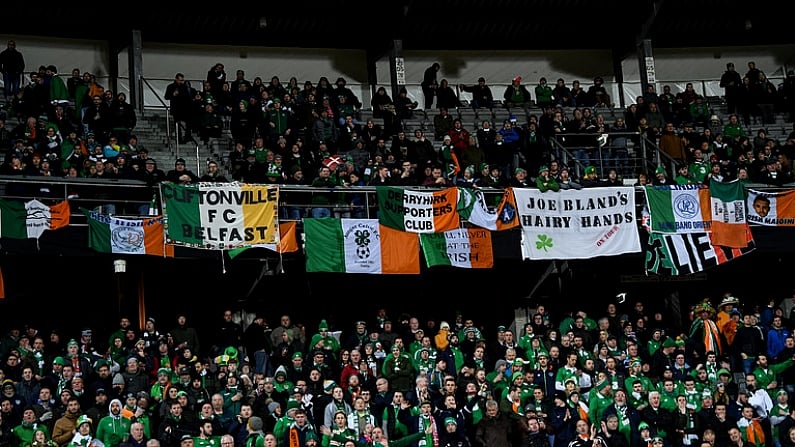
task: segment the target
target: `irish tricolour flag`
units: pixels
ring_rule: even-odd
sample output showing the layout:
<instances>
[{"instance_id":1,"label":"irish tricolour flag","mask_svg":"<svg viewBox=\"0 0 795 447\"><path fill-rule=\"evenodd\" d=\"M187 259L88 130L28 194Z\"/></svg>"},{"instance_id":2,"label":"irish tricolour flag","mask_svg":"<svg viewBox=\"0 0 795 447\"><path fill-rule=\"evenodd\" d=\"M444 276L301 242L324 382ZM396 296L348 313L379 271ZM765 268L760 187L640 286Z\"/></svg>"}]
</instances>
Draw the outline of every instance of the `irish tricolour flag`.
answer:
<instances>
[{"instance_id":1,"label":"irish tricolour flag","mask_svg":"<svg viewBox=\"0 0 795 447\"><path fill-rule=\"evenodd\" d=\"M182 185L163 183L161 187L161 196L163 200L167 242L175 244L210 249L229 249L264 244L278 244L277 220L278 188L274 186L250 184L224 183L202 183L195 185Z\"/></svg>"},{"instance_id":2,"label":"irish tricolour flag","mask_svg":"<svg viewBox=\"0 0 795 447\"><path fill-rule=\"evenodd\" d=\"M173 257L174 253L174 247L165 243L162 216L137 219L125 219L102 214L84 209L83 211L87 218L89 247L98 252L120 254L168 256Z\"/></svg>"},{"instance_id":3,"label":"irish tricolour flag","mask_svg":"<svg viewBox=\"0 0 795 447\"><path fill-rule=\"evenodd\" d=\"M327 272L385 274L419 274L419 243L417 234L398 231L379 224L377 219L308 218L303 220L305 236L306 272Z\"/></svg>"},{"instance_id":4,"label":"irish tricolour flag","mask_svg":"<svg viewBox=\"0 0 795 447\"><path fill-rule=\"evenodd\" d=\"M704 185L672 185L670 186L646 186L646 198L652 224L651 231L658 233L699 233L710 232L712 220L710 206L710 192L708 187Z\"/></svg>"},{"instance_id":5,"label":"irish tricolour flag","mask_svg":"<svg viewBox=\"0 0 795 447\"><path fill-rule=\"evenodd\" d=\"M0 237L4 237L16 239L39 238L47 230L55 230L68 226L70 219L70 207L68 201L62 201L56 204L48 205L37 200L32 200L24 202L20 201L0 199Z\"/></svg>"},{"instance_id":6,"label":"irish tricolour flag","mask_svg":"<svg viewBox=\"0 0 795 447\"><path fill-rule=\"evenodd\" d=\"M491 231L478 228L461 228L442 233L426 234L420 235L420 240L425 259L428 267L441 266L450 266L464 268L493 268L494 261L492 248Z\"/></svg>"}]
</instances>

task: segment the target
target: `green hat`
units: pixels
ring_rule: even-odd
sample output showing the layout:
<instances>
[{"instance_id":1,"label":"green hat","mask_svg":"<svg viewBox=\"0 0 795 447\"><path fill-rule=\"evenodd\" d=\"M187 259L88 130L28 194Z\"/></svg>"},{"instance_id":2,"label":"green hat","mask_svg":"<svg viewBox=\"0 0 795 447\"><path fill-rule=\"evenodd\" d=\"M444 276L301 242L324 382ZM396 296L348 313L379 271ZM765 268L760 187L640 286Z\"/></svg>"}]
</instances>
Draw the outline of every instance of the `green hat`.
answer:
<instances>
[{"instance_id":1,"label":"green hat","mask_svg":"<svg viewBox=\"0 0 795 447\"><path fill-rule=\"evenodd\" d=\"M665 348L677 347L677 343L676 342L673 338L667 336L663 343L662 347Z\"/></svg>"},{"instance_id":2,"label":"green hat","mask_svg":"<svg viewBox=\"0 0 795 447\"><path fill-rule=\"evenodd\" d=\"M455 418L451 417L448 417L444 419L444 421L445 425L452 424L457 425L457 421Z\"/></svg>"},{"instance_id":3,"label":"green hat","mask_svg":"<svg viewBox=\"0 0 795 447\"><path fill-rule=\"evenodd\" d=\"M65 360L63 357L59 356L58 356L53 359L53 364L55 364L63 366L65 365Z\"/></svg>"},{"instance_id":4,"label":"green hat","mask_svg":"<svg viewBox=\"0 0 795 447\"><path fill-rule=\"evenodd\" d=\"M549 167L545 165L541 165L538 170L539 174L544 171L549 171Z\"/></svg>"},{"instance_id":5,"label":"green hat","mask_svg":"<svg viewBox=\"0 0 795 447\"><path fill-rule=\"evenodd\" d=\"M325 392L331 392L336 385L336 382L333 380L325 380L323 383L323 388Z\"/></svg>"},{"instance_id":6,"label":"green hat","mask_svg":"<svg viewBox=\"0 0 795 447\"><path fill-rule=\"evenodd\" d=\"M74 345L75 346L79 346L79 345L75 339L70 339L68 343L67 344L67 348Z\"/></svg>"},{"instance_id":7,"label":"green hat","mask_svg":"<svg viewBox=\"0 0 795 447\"><path fill-rule=\"evenodd\" d=\"M487 163L481 163L479 166L479 168L481 171L485 169L489 169L489 164ZM460 314L460 311L457 313Z\"/></svg>"},{"instance_id":8,"label":"green hat","mask_svg":"<svg viewBox=\"0 0 795 447\"><path fill-rule=\"evenodd\" d=\"M303 356L301 352L294 352L291 358L293 359L300 358L301 358L302 360Z\"/></svg>"},{"instance_id":9,"label":"green hat","mask_svg":"<svg viewBox=\"0 0 795 447\"><path fill-rule=\"evenodd\" d=\"M655 171L655 174L665 174L665 168L662 166L658 166Z\"/></svg>"},{"instance_id":10,"label":"green hat","mask_svg":"<svg viewBox=\"0 0 795 447\"><path fill-rule=\"evenodd\" d=\"M305 441L309 441L311 440L318 441L317 435L314 431L310 430L306 433L305 437Z\"/></svg>"},{"instance_id":11,"label":"green hat","mask_svg":"<svg viewBox=\"0 0 795 447\"><path fill-rule=\"evenodd\" d=\"M169 374L169 370L166 368L159 368L157 372L157 376L164 375L168 376Z\"/></svg>"},{"instance_id":12,"label":"green hat","mask_svg":"<svg viewBox=\"0 0 795 447\"><path fill-rule=\"evenodd\" d=\"M292 409L296 409L300 408L300 404L295 398L291 397L287 402L286 411L288 412Z\"/></svg>"},{"instance_id":13,"label":"green hat","mask_svg":"<svg viewBox=\"0 0 795 447\"><path fill-rule=\"evenodd\" d=\"M329 328L327 321L324 319L322 320L321 320L318 326L318 330L321 331L327 331Z\"/></svg>"},{"instance_id":14,"label":"green hat","mask_svg":"<svg viewBox=\"0 0 795 447\"><path fill-rule=\"evenodd\" d=\"M593 166L587 166L585 170L585 175L594 174L596 173L596 168Z\"/></svg>"},{"instance_id":15,"label":"green hat","mask_svg":"<svg viewBox=\"0 0 795 447\"><path fill-rule=\"evenodd\" d=\"M537 359L542 357L549 358L549 356L547 352L545 351L539 351L536 355L536 357Z\"/></svg>"},{"instance_id":16,"label":"green hat","mask_svg":"<svg viewBox=\"0 0 795 447\"><path fill-rule=\"evenodd\" d=\"M87 423L90 425L94 424L93 423L92 419L88 417L88 416L84 414L85 415L80 415L76 421L76 427L80 427L82 424Z\"/></svg>"},{"instance_id":17,"label":"green hat","mask_svg":"<svg viewBox=\"0 0 795 447\"><path fill-rule=\"evenodd\" d=\"M229 346L225 349L224 354L230 358L228 359L235 359L235 361L238 357L238 349L232 346Z\"/></svg>"},{"instance_id":18,"label":"green hat","mask_svg":"<svg viewBox=\"0 0 795 447\"><path fill-rule=\"evenodd\" d=\"M605 379L597 383L596 387L598 391L603 391L606 387L611 385L611 383L609 380Z\"/></svg>"},{"instance_id":19,"label":"green hat","mask_svg":"<svg viewBox=\"0 0 795 447\"><path fill-rule=\"evenodd\" d=\"M640 422L639 426L638 424L638 429L639 431L645 429L650 429L649 424L644 421L642 422Z\"/></svg>"}]
</instances>

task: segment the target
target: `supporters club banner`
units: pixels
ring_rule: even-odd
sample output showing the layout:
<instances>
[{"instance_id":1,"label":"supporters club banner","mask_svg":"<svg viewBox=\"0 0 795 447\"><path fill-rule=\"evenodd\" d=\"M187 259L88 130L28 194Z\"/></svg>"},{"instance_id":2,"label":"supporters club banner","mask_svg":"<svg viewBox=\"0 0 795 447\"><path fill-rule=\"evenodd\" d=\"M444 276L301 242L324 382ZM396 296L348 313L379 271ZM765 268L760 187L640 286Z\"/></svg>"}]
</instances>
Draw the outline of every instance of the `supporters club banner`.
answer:
<instances>
[{"instance_id":1,"label":"supporters club banner","mask_svg":"<svg viewBox=\"0 0 795 447\"><path fill-rule=\"evenodd\" d=\"M139 219L123 219L83 209L88 225L88 244L93 250L104 253L139 255L174 256L174 247L165 243L163 224L163 217L158 217Z\"/></svg>"},{"instance_id":2,"label":"supporters club banner","mask_svg":"<svg viewBox=\"0 0 795 447\"><path fill-rule=\"evenodd\" d=\"M434 233L448 231L460 227L459 214L457 210L458 188L449 188L442 190L429 192L423 191L414 191L391 187L376 187L379 210L379 220L381 224L402 231L416 233Z\"/></svg>"},{"instance_id":3,"label":"supporters club banner","mask_svg":"<svg viewBox=\"0 0 795 447\"><path fill-rule=\"evenodd\" d=\"M519 220L522 230L522 253L524 259L582 259L641 252L636 213L634 187L606 187L543 193L537 189L514 188L514 192Z\"/></svg>"},{"instance_id":4,"label":"supporters club banner","mask_svg":"<svg viewBox=\"0 0 795 447\"><path fill-rule=\"evenodd\" d=\"M653 217L651 231L657 233L679 234L688 233L702 233L711 231L712 220L710 206L711 205L709 188L705 185L672 185L668 186L645 186L647 205L650 213Z\"/></svg>"},{"instance_id":5,"label":"supporters club banner","mask_svg":"<svg viewBox=\"0 0 795 447\"><path fill-rule=\"evenodd\" d=\"M746 203L748 212L747 217L748 221L759 225L787 227L795 226L795 191L775 192L761 192L753 189L749 189Z\"/></svg>"},{"instance_id":6,"label":"supporters club banner","mask_svg":"<svg viewBox=\"0 0 795 447\"><path fill-rule=\"evenodd\" d=\"M249 184L223 183L202 183L195 185L180 185L162 182L161 187L167 242L175 244L208 249L229 249L257 245L278 243L277 218L278 188L274 186Z\"/></svg>"},{"instance_id":7,"label":"supporters club banner","mask_svg":"<svg viewBox=\"0 0 795 447\"><path fill-rule=\"evenodd\" d=\"M419 274L419 240L417 234L395 230L380 224L377 219L308 218L303 220L305 234L306 272L327 272L381 274Z\"/></svg>"},{"instance_id":8,"label":"supporters club banner","mask_svg":"<svg viewBox=\"0 0 795 447\"><path fill-rule=\"evenodd\" d=\"M442 233L426 234L420 235L420 243L428 267L441 266L450 266L462 268L491 268L494 264L494 258L492 248L491 232L485 229L461 228Z\"/></svg>"},{"instance_id":9,"label":"supporters club banner","mask_svg":"<svg viewBox=\"0 0 795 447\"><path fill-rule=\"evenodd\" d=\"M71 217L70 208L68 201L62 201L56 204L48 205L37 200L32 200L24 202L20 201L0 199L0 237L16 239L39 239L44 231L60 229L68 225Z\"/></svg>"}]
</instances>

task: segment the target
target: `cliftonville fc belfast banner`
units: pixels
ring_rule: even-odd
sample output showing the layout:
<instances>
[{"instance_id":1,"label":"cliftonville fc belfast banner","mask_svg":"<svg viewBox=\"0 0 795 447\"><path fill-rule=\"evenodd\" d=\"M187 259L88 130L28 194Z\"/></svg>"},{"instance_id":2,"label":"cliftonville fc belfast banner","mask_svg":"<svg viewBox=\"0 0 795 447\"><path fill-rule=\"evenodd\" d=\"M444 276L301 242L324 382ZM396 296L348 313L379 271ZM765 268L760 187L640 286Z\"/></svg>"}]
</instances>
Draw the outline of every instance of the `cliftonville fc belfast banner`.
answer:
<instances>
[{"instance_id":1,"label":"cliftonville fc belfast banner","mask_svg":"<svg viewBox=\"0 0 795 447\"><path fill-rule=\"evenodd\" d=\"M522 231L522 251L524 259L584 259L640 252L641 248L638 232L634 187L606 187L577 190L564 190L557 192L542 192L537 189L513 188L518 215Z\"/></svg>"},{"instance_id":2,"label":"cliftonville fc belfast banner","mask_svg":"<svg viewBox=\"0 0 795 447\"><path fill-rule=\"evenodd\" d=\"M160 188L163 201L167 243L207 249L229 249L264 244L278 244L277 218L278 188L274 186L250 184L224 183L202 183L194 185L182 185L163 183Z\"/></svg>"}]
</instances>

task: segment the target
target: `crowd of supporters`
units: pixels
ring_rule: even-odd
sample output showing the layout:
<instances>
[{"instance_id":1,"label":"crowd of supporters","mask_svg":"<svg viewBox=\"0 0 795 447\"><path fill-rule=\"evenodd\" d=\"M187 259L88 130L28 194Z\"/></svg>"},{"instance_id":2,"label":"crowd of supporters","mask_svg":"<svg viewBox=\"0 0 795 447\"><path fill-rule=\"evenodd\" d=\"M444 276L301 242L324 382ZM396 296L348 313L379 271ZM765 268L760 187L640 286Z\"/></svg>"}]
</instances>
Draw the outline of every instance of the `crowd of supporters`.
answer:
<instances>
[{"instance_id":1,"label":"crowd of supporters","mask_svg":"<svg viewBox=\"0 0 795 447\"><path fill-rule=\"evenodd\" d=\"M336 327L325 320L311 325L282 314L272 327L269 313L243 314L226 309L214 327L193 327L183 312L169 325L148 317L141 331L125 316L108 336L85 328L73 337L56 329L47 332L34 322L12 326L0 339L0 445L7 447L90 445L112 447L216 445L225 440L239 447L343 445L358 446L595 446L790 446L795 445L795 412L787 398L795 389L795 338L795 296L763 305L743 305L727 292L711 304L707 299L692 307L682 322L660 311L647 312L644 302L608 303L597 316L578 309L552 316L542 304L532 309L528 320L491 328L477 324L477 317L457 312L424 322L406 312L393 319L384 307L349 327Z\"/></svg>"}]
</instances>

